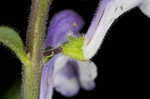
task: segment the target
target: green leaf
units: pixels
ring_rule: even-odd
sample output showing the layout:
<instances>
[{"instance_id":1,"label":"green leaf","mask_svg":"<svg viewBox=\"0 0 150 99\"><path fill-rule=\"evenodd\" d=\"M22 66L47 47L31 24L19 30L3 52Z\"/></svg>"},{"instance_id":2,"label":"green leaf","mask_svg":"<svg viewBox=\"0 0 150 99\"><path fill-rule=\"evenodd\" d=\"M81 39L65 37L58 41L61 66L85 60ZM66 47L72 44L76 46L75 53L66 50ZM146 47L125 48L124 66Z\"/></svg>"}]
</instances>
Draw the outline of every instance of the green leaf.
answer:
<instances>
[{"instance_id":1,"label":"green leaf","mask_svg":"<svg viewBox=\"0 0 150 99\"><path fill-rule=\"evenodd\" d=\"M23 63L27 63L28 65L29 61L26 54L25 53L24 49L24 45L21 38L20 37L16 31L8 27L2 26L0 28L0 42L2 42L2 43L13 51L15 52L15 53Z\"/></svg>"}]
</instances>

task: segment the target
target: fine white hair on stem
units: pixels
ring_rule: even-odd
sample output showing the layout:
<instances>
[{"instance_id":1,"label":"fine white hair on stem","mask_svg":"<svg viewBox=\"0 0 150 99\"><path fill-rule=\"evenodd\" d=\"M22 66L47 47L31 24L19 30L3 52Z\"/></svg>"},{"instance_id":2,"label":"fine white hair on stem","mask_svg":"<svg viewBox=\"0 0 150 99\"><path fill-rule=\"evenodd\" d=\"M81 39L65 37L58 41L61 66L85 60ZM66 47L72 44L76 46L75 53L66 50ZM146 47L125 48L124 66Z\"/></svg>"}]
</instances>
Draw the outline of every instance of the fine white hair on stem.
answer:
<instances>
[{"instance_id":1,"label":"fine white hair on stem","mask_svg":"<svg viewBox=\"0 0 150 99\"><path fill-rule=\"evenodd\" d=\"M96 53L100 47L100 45L101 45L106 34L108 30L114 21L121 15L131 9L139 5L142 1L143 0L102 0L101 2L100 0L99 6L96 13L95 17L94 17L89 29L87 32L87 33L85 37L85 43L83 48L84 52L85 59L87 59L87 60L92 58Z\"/></svg>"},{"instance_id":2,"label":"fine white hair on stem","mask_svg":"<svg viewBox=\"0 0 150 99\"><path fill-rule=\"evenodd\" d=\"M144 14L149 17L150 17L150 0L143 0L141 4L140 3L139 7Z\"/></svg>"}]
</instances>

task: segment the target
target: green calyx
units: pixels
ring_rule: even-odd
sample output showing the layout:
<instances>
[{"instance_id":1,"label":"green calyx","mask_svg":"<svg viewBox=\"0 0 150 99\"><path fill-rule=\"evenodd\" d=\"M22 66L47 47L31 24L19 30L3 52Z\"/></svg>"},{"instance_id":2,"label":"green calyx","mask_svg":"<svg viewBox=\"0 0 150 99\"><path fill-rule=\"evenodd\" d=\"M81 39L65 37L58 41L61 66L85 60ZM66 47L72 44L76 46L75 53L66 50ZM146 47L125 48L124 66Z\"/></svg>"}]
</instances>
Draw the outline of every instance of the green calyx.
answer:
<instances>
[{"instance_id":1,"label":"green calyx","mask_svg":"<svg viewBox=\"0 0 150 99\"><path fill-rule=\"evenodd\" d=\"M69 42L63 44L62 49L63 54L67 56L69 56L78 60L84 60L85 59L84 56L83 49L84 41L84 37L83 36L78 38L77 38L73 36L69 36Z\"/></svg>"}]
</instances>

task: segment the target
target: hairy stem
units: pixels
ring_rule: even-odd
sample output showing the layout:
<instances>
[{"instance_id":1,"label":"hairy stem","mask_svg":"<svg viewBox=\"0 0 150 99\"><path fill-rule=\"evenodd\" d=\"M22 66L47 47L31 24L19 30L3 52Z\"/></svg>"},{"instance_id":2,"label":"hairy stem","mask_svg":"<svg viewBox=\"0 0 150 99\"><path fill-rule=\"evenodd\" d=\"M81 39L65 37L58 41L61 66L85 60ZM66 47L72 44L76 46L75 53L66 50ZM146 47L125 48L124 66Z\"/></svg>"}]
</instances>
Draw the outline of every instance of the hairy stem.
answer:
<instances>
[{"instance_id":1,"label":"hairy stem","mask_svg":"<svg viewBox=\"0 0 150 99\"><path fill-rule=\"evenodd\" d=\"M43 65L42 47L44 39L45 30L46 26L46 21L47 19L49 6L51 2L50 1L52 0L32 0L31 12L30 16L28 29L27 34L27 46L26 50L31 62L32 63L28 66L24 66L24 70L23 87L23 99L39 99L40 85L41 73Z\"/></svg>"}]
</instances>

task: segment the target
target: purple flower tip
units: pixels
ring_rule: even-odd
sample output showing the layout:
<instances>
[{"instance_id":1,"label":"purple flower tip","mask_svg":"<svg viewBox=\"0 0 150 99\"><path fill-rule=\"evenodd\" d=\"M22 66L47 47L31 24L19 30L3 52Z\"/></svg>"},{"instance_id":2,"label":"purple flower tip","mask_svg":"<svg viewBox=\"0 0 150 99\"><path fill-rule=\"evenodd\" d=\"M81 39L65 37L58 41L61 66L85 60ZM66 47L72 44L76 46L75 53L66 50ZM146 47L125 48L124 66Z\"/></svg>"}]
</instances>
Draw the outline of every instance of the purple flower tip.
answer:
<instances>
[{"instance_id":1,"label":"purple flower tip","mask_svg":"<svg viewBox=\"0 0 150 99\"><path fill-rule=\"evenodd\" d=\"M49 46L52 47L56 47L58 45L63 43L67 40L68 40L67 34L69 33L74 35L77 36L79 35L79 32L82 28L84 24L84 22L81 16L79 15L75 12L71 10L66 10L62 11L56 14L52 19L50 24L48 28L48 33L44 44L44 48L49 47Z\"/></svg>"}]
</instances>

